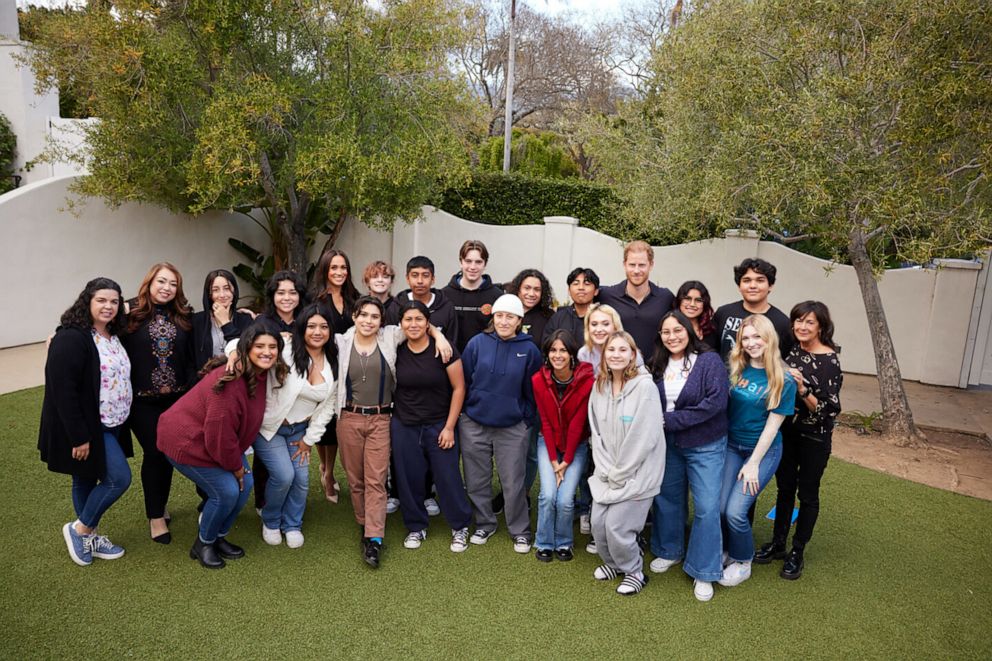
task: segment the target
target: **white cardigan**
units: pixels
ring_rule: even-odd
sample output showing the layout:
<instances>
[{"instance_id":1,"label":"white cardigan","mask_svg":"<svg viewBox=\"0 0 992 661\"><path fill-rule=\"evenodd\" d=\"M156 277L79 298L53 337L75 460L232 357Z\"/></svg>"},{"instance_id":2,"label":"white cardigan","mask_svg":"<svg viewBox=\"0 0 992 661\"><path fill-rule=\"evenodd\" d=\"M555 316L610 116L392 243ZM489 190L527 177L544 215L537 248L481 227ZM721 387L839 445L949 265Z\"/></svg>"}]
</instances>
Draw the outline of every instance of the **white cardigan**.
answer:
<instances>
[{"instance_id":1,"label":"white cardigan","mask_svg":"<svg viewBox=\"0 0 992 661\"><path fill-rule=\"evenodd\" d=\"M346 403L347 389L344 384L347 377L356 329L353 325L343 334L335 334L334 338L338 349L339 376L336 403L334 409L334 414L339 414ZM405 336L400 326L390 325L379 329L377 337L377 344L387 364L395 382L395 365L398 345L405 340Z\"/></svg>"}]
</instances>

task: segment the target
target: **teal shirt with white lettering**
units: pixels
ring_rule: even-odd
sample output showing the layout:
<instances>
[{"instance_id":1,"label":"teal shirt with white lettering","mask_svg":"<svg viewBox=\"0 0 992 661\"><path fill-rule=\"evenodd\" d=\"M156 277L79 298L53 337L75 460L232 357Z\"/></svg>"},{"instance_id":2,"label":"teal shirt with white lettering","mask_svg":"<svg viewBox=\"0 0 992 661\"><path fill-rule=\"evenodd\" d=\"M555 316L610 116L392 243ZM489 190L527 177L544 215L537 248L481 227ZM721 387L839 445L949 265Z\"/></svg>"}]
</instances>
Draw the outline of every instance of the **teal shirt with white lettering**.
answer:
<instances>
[{"instance_id":1,"label":"teal shirt with white lettering","mask_svg":"<svg viewBox=\"0 0 992 661\"><path fill-rule=\"evenodd\" d=\"M771 410L767 409L768 378L764 369L755 368L749 365L743 371L737 383L731 386L728 413L729 420L728 437L729 441L743 447L755 447L766 423L769 413L775 413L788 416L793 415L795 407L796 383L787 373L782 394L778 407ZM779 429L773 443L781 443L782 435Z\"/></svg>"}]
</instances>

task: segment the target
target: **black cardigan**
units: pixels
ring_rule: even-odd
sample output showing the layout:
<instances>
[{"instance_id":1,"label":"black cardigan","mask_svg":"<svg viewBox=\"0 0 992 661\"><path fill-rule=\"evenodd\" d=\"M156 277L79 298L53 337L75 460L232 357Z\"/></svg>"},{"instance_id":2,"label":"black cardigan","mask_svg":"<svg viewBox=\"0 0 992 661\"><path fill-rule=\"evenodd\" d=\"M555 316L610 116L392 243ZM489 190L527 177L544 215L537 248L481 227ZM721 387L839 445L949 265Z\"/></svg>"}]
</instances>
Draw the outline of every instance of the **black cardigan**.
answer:
<instances>
[{"instance_id":1,"label":"black cardigan","mask_svg":"<svg viewBox=\"0 0 992 661\"><path fill-rule=\"evenodd\" d=\"M197 371L203 368L207 361L214 357L211 327L213 322L209 311L202 311L194 314L192 320L193 350L195 366ZM220 328L226 342L240 338L242 332L248 328L253 322L251 315L235 310L232 320Z\"/></svg>"},{"instance_id":2,"label":"black cardigan","mask_svg":"<svg viewBox=\"0 0 992 661\"><path fill-rule=\"evenodd\" d=\"M100 369L99 354L89 329L59 327L49 346L45 370L45 388L40 424L38 446L42 461L46 463L50 471L95 479L104 477L106 466L102 427L99 413ZM79 461L72 458L72 448L90 442L90 451L87 460ZM126 457L134 456L130 437L121 437L119 441Z\"/></svg>"}]
</instances>

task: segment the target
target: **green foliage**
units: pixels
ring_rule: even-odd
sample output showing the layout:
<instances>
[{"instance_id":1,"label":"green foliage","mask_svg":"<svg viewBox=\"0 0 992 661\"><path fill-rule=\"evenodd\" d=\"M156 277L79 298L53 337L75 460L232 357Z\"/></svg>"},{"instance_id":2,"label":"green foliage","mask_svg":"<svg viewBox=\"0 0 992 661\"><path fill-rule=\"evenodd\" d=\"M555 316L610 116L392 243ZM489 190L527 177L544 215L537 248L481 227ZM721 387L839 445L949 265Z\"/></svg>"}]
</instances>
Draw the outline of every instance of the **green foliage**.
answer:
<instances>
[{"instance_id":1,"label":"green foliage","mask_svg":"<svg viewBox=\"0 0 992 661\"><path fill-rule=\"evenodd\" d=\"M17 11L20 39L26 42L35 42L43 32L42 24L53 17L65 17L82 11L73 7L68 6L60 7L49 7L30 5L25 9L18 7ZM59 96L59 112L61 118L85 118L89 117L86 107L87 91L77 85L75 79L71 74L59 78L57 85Z\"/></svg>"},{"instance_id":2,"label":"green foliage","mask_svg":"<svg viewBox=\"0 0 992 661\"><path fill-rule=\"evenodd\" d=\"M935 256L970 254L988 243L990 235L992 137L992 7L972 0L821 0L815 3L786 0L718 0L700 5L655 49L652 88L645 101L625 106L619 119L586 122L590 150L627 201L629 218L680 240L701 238L730 227L753 226L771 235L815 235L836 259L850 250L852 232L871 239L870 255L876 268L890 259L925 262Z\"/></svg>"},{"instance_id":3,"label":"green foliage","mask_svg":"<svg viewBox=\"0 0 992 661\"><path fill-rule=\"evenodd\" d=\"M860 435L870 435L878 432L877 424L881 422L883 415L882 411L873 411L868 413L858 410L844 411L841 417L842 422L850 426Z\"/></svg>"},{"instance_id":4,"label":"green foliage","mask_svg":"<svg viewBox=\"0 0 992 661\"><path fill-rule=\"evenodd\" d=\"M346 213L379 228L418 216L421 203L436 189L462 181L468 177L467 140L477 109L446 69L447 52L460 37L455 18L443 0L386 1L378 10L359 0L297 0L163 3L125 0L90 4L84 11L50 18L40 26L32 65L43 86L70 77L88 93L87 108L102 120L88 128L90 176L81 180L78 191L103 197L112 204L134 199L193 214L215 208L264 207L269 210L288 255L290 268L306 270L307 216L315 204L336 220Z\"/></svg>"},{"instance_id":5,"label":"green foliage","mask_svg":"<svg viewBox=\"0 0 992 661\"><path fill-rule=\"evenodd\" d=\"M510 163L510 172L538 178L573 178L579 176L580 170L567 149L563 138L552 132L515 128L512 132ZM482 171L502 172L503 162L504 137L490 137L479 150L479 166Z\"/></svg>"},{"instance_id":6,"label":"green foliage","mask_svg":"<svg viewBox=\"0 0 992 661\"><path fill-rule=\"evenodd\" d=\"M16 154L16 137L6 116L0 113L0 194L13 189L14 185L13 177L14 171L13 165Z\"/></svg>"},{"instance_id":7,"label":"green foliage","mask_svg":"<svg viewBox=\"0 0 992 661\"><path fill-rule=\"evenodd\" d=\"M469 185L446 189L436 205L452 214L479 222L500 225L537 224L546 216L570 216L578 218L581 226L624 238L615 221L622 203L610 187L577 179L543 179L514 174L507 175L484 172L475 172Z\"/></svg>"}]
</instances>

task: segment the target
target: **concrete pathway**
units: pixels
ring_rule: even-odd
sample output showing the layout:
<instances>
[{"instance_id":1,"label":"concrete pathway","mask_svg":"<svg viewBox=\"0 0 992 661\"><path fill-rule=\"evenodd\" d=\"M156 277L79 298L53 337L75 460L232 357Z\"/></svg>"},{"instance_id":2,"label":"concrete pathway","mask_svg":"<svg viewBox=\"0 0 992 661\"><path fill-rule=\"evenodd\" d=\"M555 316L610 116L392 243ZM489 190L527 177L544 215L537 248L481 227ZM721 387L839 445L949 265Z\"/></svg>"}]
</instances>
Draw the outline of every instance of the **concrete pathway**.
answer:
<instances>
[{"instance_id":1,"label":"concrete pathway","mask_svg":"<svg viewBox=\"0 0 992 661\"><path fill-rule=\"evenodd\" d=\"M921 384L917 382L905 381L906 390L917 424L930 428L968 433L992 440L992 390L965 390ZM45 347L42 343L0 350L0 394L42 385L44 380ZM876 377L847 373L845 377L844 386L841 395L843 410L848 411L870 412L881 410Z\"/></svg>"}]
</instances>

